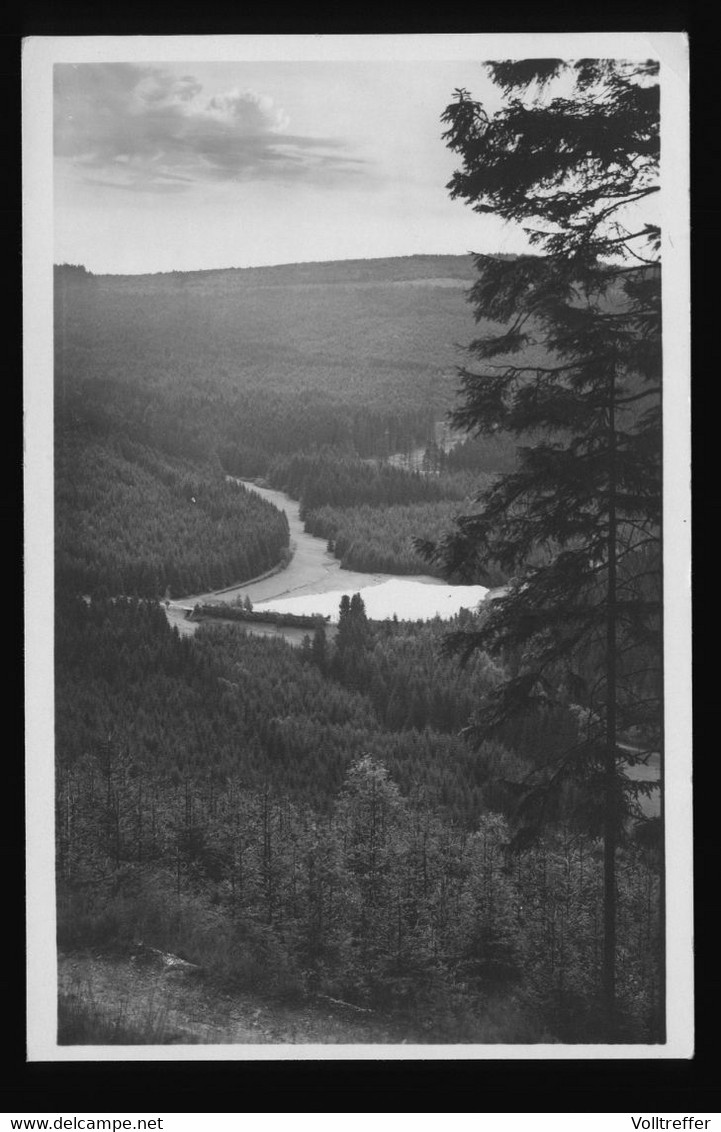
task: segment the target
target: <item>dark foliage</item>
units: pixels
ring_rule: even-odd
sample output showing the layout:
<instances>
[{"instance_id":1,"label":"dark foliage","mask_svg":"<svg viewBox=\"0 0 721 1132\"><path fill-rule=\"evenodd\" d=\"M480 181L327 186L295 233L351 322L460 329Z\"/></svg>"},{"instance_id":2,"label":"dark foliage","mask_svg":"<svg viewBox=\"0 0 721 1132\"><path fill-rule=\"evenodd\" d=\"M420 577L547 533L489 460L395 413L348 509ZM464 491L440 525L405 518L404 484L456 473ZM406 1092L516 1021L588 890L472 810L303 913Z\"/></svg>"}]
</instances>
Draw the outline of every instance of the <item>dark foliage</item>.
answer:
<instances>
[{"instance_id":1,"label":"dark foliage","mask_svg":"<svg viewBox=\"0 0 721 1132\"><path fill-rule=\"evenodd\" d=\"M159 598L169 590L171 597L211 590L256 577L278 564L289 543L288 525L285 515L255 494L228 480L217 465L200 465L164 456L118 435L100 440L80 430L58 432L55 457L56 485L56 575L59 588L88 595L107 593Z\"/></svg>"},{"instance_id":2,"label":"dark foliage","mask_svg":"<svg viewBox=\"0 0 721 1132\"><path fill-rule=\"evenodd\" d=\"M324 619L322 615L304 615L278 612L271 610L251 610L238 606L233 606L221 603L196 604L191 615L192 620L215 619L264 624L302 628L316 628Z\"/></svg>"},{"instance_id":3,"label":"dark foliage","mask_svg":"<svg viewBox=\"0 0 721 1132\"><path fill-rule=\"evenodd\" d=\"M506 262L478 257L480 276L470 295L478 318L504 324L498 333L480 335L469 348L477 367L461 369L463 399L453 422L476 436L504 431L520 438L518 465L479 494L475 513L459 520L457 530L424 552L451 573L472 575L490 560L514 576L506 596L494 604L481 628L451 643L467 656L477 648L514 657L509 676L480 707L475 727L484 738L514 718L556 715L564 703L575 703L586 712L586 723L573 743L560 743L556 763L525 783L519 808L528 835L556 816L555 796L569 782L584 783L584 821L600 820L604 835L605 915L604 998L607 1035L616 1035L614 973L618 955L615 914L615 864L625 805L634 795L621 770L630 753L618 744L631 727L642 736L640 757L661 743L661 310L658 227L639 217L639 204L658 192L659 120L657 65L610 60L528 61L490 64L490 73L509 98L492 117L462 89L444 115L447 144L463 161L448 188L476 211L523 223L541 254ZM529 365L525 353L541 343L549 355L542 364ZM570 93L555 94L551 80L562 74ZM545 562L535 565L531 556L540 546L549 553ZM598 672L589 673L589 656L599 657Z\"/></svg>"},{"instance_id":4,"label":"dark foliage","mask_svg":"<svg viewBox=\"0 0 721 1132\"><path fill-rule=\"evenodd\" d=\"M415 548L414 541L419 538L430 538L449 528L462 509L462 503L447 501L437 503L336 508L325 505L305 515L305 529L313 535L328 540L329 547L345 569L371 573L381 572L397 575L416 575L429 573L428 565ZM440 574L438 567L431 567L431 573Z\"/></svg>"},{"instance_id":5,"label":"dark foliage","mask_svg":"<svg viewBox=\"0 0 721 1132\"><path fill-rule=\"evenodd\" d=\"M358 682L364 657L376 688L384 683L383 660L396 681L392 692L397 708L413 702L403 690L403 672L412 683L425 671L416 651L423 641L427 679L432 680L433 627L370 626L357 596L345 603L340 645L341 671L328 680L316 663L281 642L258 641L229 626L203 630L195 639L177 637L155 603L61 601L58 605L58 699L57 850L60 946L105 948L126 954L138 940L184 956L226 987L285 997L320 992L397 1016L420 1041L589 1041L598 1033L594 983L600 957L601 858L597 840L561 826L538 844L509 854L511 830L501 815L468 811L481 763L461 740L426 730L385 731L367 697L342 685ZM659 898L654 853L628 843L619 876L620 931L624 946L619 982L626 1037L632 1041L654 1040L658 995L655 937ZM98 1041L88 1019L71 1010L62 1013L64 1041ZM468 711L451 676L456 662L439 661L446 673L447 710ZM510 755L497 746L486 751L487 765L508 768ZM145 1038L152 1043L174 1039L151 1025ZM395 783L380 760L393 763ZM442 819L456 810L460 825ZM483 682L477 672L467 691Z\"/></svg>"},{"instance_id":6,"label":"dark foliage","mask_svg":"<svg viewBox=\"0 0 721 1132\"><path fill-rule=\"evenodd\" d=\"M298 453L286 458L279 459L271 466L268 477L272 485L286 492L293 498L301 500L303 517L308 513L326 505L341 507L406 505L416 503L429 503L465 497L463 482L449 477L441 477L410 471L387 464L365 461L353 455L329 448L311 453Z\"/></svg>"}]
</instances>

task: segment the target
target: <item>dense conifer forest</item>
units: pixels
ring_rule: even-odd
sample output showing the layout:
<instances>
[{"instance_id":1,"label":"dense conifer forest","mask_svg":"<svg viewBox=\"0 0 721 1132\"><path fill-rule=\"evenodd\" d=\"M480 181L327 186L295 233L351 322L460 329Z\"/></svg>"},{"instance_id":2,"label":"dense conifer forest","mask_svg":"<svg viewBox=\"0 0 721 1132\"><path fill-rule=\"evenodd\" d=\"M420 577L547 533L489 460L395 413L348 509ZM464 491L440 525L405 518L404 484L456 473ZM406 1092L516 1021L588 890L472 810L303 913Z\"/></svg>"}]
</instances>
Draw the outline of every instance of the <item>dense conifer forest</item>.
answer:
<instances>
[{"instance_id":1,"label":"dense conifer forest","mask_svg":"<svg viewBox=\"0 0 721 1132\"><path fill-rule=\"evenodd\" d=\"M461 485L454 478L432 476L387 465L379 465L333 449L326 449L310 454L302 453L274 462L269 472L269 482L302 502L301 515L324 505L350 507L361 505L382 506L401 504L437 502L447 498L462 499L465 494Z\"/></svg>"},{"instance_id":2,"label":"dense conifer forest","mask_svg":"<svg viewBox=\"0 0 721 1132\"><path fill-rule=\"evenodd\" d=\"M57 436L55 455L56 493L56 569L59 588L90 595L101 592L156 598L212 590L255 577L277 565L288 550L288 526L285 514L227 478L218 466L173 458L116 434L101 439L70 428Z\"/></svg>"},{"instance_id":3,"label":"dense conifer forest","mask_svg":"<svg viewBox=\"0 0 721 1132\"><path fill-rule=\"evenodd\" d=\"M317 638L303 650L251 638L235 627L204 628L194 640L178 638L155 603L68 600L58 602L58 756L57 811L60 946L126 949L140 938L181 953L228 987L248 987L291 998L323 989L375 1010L392 1011L428 1041L576 1041L594 1038L593 986L600 955L600 859L597 841L564 815L540 843L510 852L512 800L498 780L545 756L534 727L510 737L518 750L491 743L475 753L456 732L472 713L476 697L499 677L492 663L480 658L470 671L438 656L442 625L367 624L360 602L346 604L333 647ZM655 1024L656 850L638 839L627 842L620 877L623 991L628 1040L645 1040Z\"/></svg>"},{"instance_id":4,"label":"dense conifer forest","mask_svg":"<svg viewBox=\"0 0 721 1132\"><path fill-rule=\"evenodd\" d=\"M344 568L364 572L380 572L402 575L441 574L437 567L428 565L414 548L415 538L431 538L449 527L460 512L460 504L447 501L434 503L373 507L365 505L359 507L335 508L324 506L309 512L306 517L305 528L309 533L328 540L329 546Z\"/></svg>"}]
</instances>

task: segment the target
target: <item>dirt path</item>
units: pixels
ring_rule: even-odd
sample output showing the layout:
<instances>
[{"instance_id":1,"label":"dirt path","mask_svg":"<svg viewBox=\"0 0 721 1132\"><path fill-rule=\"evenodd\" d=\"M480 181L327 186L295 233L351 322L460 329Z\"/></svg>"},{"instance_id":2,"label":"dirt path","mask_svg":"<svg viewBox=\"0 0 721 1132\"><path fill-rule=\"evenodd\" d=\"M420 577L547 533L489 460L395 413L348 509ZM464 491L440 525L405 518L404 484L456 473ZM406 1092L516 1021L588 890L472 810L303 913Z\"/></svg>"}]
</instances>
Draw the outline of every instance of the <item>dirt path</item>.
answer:
<instances>
[{"instance_id":1,"label":"dirt path","mask_svg":"<svg viewBox=\"0 0 721 1132\"><path fill-rule=\"evenodd\" d=\"M70 1008L97 1017L101 1034L117 1023L148 1037L141 1044L326 1044L399 1043L405 1038L398 1028L377 1019L376 1015L355 1013L350 1005L315 1002L292 1004L275 1003L248 993L225 993L201 977L167 973L137 965L130 958L74 953L58 955L58 991ZM86 1037L80 1044L105 1044L107 1039L93 1042Z\"/></svg>"}]
</instances>

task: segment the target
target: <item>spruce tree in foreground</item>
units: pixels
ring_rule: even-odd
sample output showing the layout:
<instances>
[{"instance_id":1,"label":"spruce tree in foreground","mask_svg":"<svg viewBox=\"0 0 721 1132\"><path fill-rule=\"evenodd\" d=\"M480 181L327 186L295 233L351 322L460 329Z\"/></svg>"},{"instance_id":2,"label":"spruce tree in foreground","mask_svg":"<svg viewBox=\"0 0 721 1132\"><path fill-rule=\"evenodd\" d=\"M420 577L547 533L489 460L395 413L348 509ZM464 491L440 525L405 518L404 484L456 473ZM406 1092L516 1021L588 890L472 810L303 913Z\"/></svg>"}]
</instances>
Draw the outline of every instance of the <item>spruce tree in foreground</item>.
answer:
<instances>
[{"instance_id":1,"label":"spruce tree in foreground","mask_svg":"<svg viewBox=\"0 0 721 1132\"><path fill-rule=\"evenodd\" d=\"M490 606L480 628L455 634L448 645L468 657L476 648L505 655L511 675L482 706L477 719L477 736L485 737L513 720L576 715L578 734L518 788L521 831L530 837L572 800L575 818L602 834L604 847L604 955L600 980L608 1041L622 1036L616 992L616 856L630 816L640 819L639 792L647 789L627 779L625 766L661 749L661 344L660 231L648 214L658 188L659 90L655 62L527 60L489 64L487 70L505 96L503 108L491 116L462 89L443 115L447 145L463 162L448 186L452 197L466 201L472 208L524 226L536 254L510 259L476 256L479 277L470 294L477 320L488 319L498 327L470 344L471 365L460 369L462 401L452 422L474 436L511 433L519 442L517 466L479 494L477 513L460 518L455 529L437 544L419 544L425 555L458 580L483 581L485 569L496 563L510 579L506 594Z\"/></svg>"}]
</instances>

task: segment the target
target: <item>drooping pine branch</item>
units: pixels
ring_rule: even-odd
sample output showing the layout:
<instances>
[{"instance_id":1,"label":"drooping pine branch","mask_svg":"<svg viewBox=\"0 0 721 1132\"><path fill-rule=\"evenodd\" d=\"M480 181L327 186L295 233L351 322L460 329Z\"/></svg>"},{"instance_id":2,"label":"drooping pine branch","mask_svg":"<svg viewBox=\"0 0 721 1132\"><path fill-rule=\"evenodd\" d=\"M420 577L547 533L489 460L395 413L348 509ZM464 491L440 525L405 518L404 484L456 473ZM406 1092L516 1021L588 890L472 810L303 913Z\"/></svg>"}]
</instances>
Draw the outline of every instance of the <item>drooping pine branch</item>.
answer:
<instances>
[{"instance_id":1,"label":"drooping pine branch","mask_svg":"<svg viewBox=\"0 0 721 1132\"><path fill-rule=\"evenodd\" d=\"M478 626L452 635L446 647L467 659L479 648L509 660L510 676L479 708L473 734L487 736L529 713L553 714L565 704L585 704L584 740L564 741L558 751L558 773L547 769L533 785L547 815L562 783L575 774L602 803L595 816L605 824L607 896L611 902L616 839L622 835L620 813L637 811L638 788L619 781L616 736L634 725L649 735L659 732L659 685L643 687L660 666L661 584L661 310L658 225L642 213L658 193L659 95L656 64L588 59L572 62L553 60L496 61L487 68L507 100L493 115L461 89L443 116L446 143L461 161L447 188L473 209L525 227L535 254L511 258L476 255L478 277L468 296L481 331L469 347L469 363L460 369L460 402L451 419L455 427L477 437L510 434L518 441L516 470L498 477L476 497L473 507L442 540L421 546L426 556L456 581L483 582L490 567L500 567L510 579L502 597L486 605ZM613 924L608 920L607 956L614 956Z\"/></svg>"}]
</instances>

